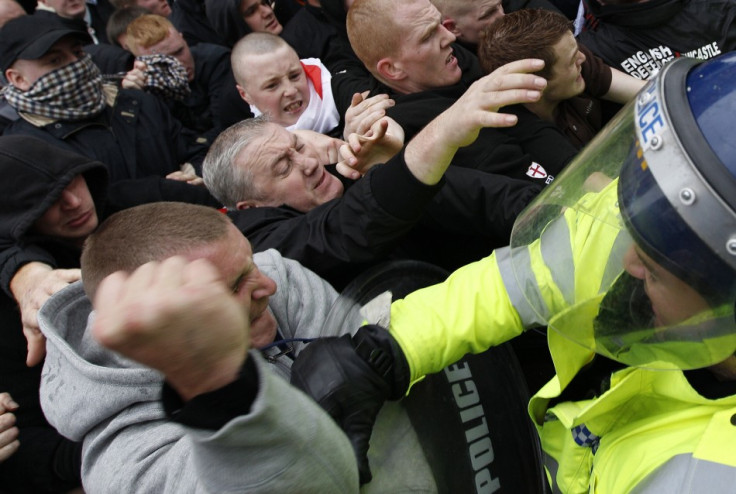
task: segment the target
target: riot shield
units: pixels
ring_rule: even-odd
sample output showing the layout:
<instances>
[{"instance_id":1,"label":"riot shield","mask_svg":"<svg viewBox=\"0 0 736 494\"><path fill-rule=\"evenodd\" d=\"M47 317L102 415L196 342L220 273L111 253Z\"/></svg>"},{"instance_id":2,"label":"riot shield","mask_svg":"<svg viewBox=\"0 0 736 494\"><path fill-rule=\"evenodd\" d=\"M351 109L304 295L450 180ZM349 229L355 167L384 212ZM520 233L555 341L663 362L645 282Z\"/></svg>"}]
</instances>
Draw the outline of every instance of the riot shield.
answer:
<instances>
[{"instance_id":1,"label":"riot shield","mask_svg":"<svg viewBox=\"0 0 736 494\"><path fill-rule=\"evenodd\" d=\"M523 372L511 346L507 343L477 355L468 355L454 364L414 385L406 398L401 403L409 416L425 459L430 467L438 493L542 493L548 490L542 464L539 441L526 409L529 396ZM387 325L390 303L420 288L443 281L449 275L445 270L427 263L415 261L393 261L378 266L362 274L347 286L328 316L328 327L339 327L353 332L364 322Z\"/></svg>"}]
</instances>

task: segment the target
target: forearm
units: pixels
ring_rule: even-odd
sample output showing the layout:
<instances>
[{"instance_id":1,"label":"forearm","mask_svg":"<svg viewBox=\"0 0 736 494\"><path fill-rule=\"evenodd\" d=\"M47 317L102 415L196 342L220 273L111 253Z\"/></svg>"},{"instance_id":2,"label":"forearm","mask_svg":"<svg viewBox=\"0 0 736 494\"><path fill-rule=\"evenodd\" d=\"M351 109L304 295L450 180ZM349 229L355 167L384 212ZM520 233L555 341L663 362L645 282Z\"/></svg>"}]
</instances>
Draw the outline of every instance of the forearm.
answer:
<instances>
[{"instance_id":1,"label":"forearm","mask_svg":"<svg viewBox=\"0 0 736 494\"><path fill-rule=\"evenodd\" d=\"M622 104L632 100L646 83L646 81L637 79L611 67L612 75L611 85L609 91L602 97L604 99Z\"/></svg>"},{"instance_id":2,"label":"forearm","mask_svg":"<svg viewBox=\"0 0 736 494\"><path fill-rule=\"evenodd\" d=\"M440 116L432 121L406 145L404 157L407 166L417 180L428 185L437 184L447 169L458 148L445 142L444 135L445 120Z\"/></svg>"}]
</instances>

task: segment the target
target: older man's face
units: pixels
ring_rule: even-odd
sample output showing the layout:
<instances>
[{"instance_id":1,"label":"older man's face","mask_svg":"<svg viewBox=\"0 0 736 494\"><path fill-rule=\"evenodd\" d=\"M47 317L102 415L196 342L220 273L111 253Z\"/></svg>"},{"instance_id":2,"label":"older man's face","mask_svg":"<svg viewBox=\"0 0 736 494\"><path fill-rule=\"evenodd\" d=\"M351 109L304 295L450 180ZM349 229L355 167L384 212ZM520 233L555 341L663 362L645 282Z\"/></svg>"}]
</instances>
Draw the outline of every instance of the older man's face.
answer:
<instances>
[{"instance_id":1,"label":"older man's face","mask_svg":"<svg viewBox=\"0 0 736 494\"><path fill-rule=\"evenodd\" d=\"M455 40L455 36L442 25L440 12L427 0L415 0L408 2L400 2L397 6L395 20L396 26L401 26L403 33L399 51L393 58L394 65L403 71L407 78L404 85L404 92L411 93L452 85L458 82L462 75L451 45Z\"/></svg>"},{"instance_id":2,"label":"older man's face","mask_svg":"<svg viewBox=\"0 0 736 494\"><path fill-rule=\"evenodd\" d=\"M274 123L268 123L262 133L242 149L236 159L236 166L244 167L250 170L259 199L239 202L238 209L251 207L287 205L301 212L307 212L316 207L342 195L343 191L342 183L334 176L327 172L324 166L307 145L297 135Z\"/></svg>"}]
</instances>

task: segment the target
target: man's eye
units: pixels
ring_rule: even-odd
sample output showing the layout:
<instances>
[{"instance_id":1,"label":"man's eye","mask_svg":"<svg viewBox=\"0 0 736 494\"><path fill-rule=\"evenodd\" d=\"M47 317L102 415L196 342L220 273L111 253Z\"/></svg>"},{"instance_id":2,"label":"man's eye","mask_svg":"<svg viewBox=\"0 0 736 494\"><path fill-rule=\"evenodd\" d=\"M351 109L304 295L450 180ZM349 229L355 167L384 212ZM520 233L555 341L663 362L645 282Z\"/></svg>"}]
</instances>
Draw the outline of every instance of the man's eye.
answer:
<instances>
[{"instance_id":1,"label":"man's eye","mask_svg":"<svg viewBox=\"0 0 736 494\"><path fill-rule=\"evenodd\" d=\"M277 166L275 170L277 174L277 175L282 177L286 176L290 173L291 169L291 161L289 160L290 161L286 161L281 165Z\"/></svg>"}]
</instances>

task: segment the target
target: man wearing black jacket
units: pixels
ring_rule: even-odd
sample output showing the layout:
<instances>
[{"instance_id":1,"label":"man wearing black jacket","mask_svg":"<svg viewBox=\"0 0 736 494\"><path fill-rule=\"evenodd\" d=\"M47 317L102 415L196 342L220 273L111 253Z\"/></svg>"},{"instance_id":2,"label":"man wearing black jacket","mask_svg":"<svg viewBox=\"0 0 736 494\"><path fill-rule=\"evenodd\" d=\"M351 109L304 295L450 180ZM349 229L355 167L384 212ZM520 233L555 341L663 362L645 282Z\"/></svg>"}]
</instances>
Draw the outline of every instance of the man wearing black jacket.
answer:
<instances>
[{"instance_id":1,"label":"man wearing black jacket","mask_svg":"<svg viewBox=\"0 0 736 494\"><path fill-rule=\"evenodd\" d=\"M373 167L358 181L344 184L324 168L330 160L315 153L305 140L277 125L259 120L243 122L223 132L211 147L203 166L203 176L210 191L228 207L234 223L251 241L256 251L274 247L284 255L297 260L339 288L370 264L391 257L422 259L449 268L476 260L496 246L507 243L513 219L540 190L538 185L470 169L447 168L457 150L473 142L479 133L466 136L460 145L455 144L464 122L485 111L494 112L484 126L505 127L516 123L516 116L495 113L501 105L537 99L545 83L543 79L522 74L542 64L528 60L506 66L484 78L413 139L427 145L411 147L424 150L420 160L401 152L382 165ZM361 152L367 152L371 145L363 140ZM514 88L531 90L514 92Z\"/></svg>"},{"instance_id":2,"label":"man wearing black jacket","mask_svg":"<svg viewBox=\"0 0 736 494\"><path fill-rule=\"evenodd\" d=\"M709 59L723 53L736 49L736 0L649 0L634 2L623 0L585 0L585 24L577 39L608 64L638 79L646 80L658 72L665 63L681 56L702 59Z\"/></svg>"},{"instance_id":3,"label":"man wearing black jacket","mask_svg":"<svg viewBox=\"0 0 736 494\"><path fill-rule=\"evenodd\" d=\"M157 15L149 14L138 17L128 25L126 43L130 51L136 56L155 55L168 55L177 59L186 69L188 81L189 93L175 98L167 98L166 101L172 113L184 126L209 143L224 129L221 118L223 102L222 95L228 91L237 94L234 77L230 67L230 51L224 47L207 43L200 43L190 47L182 35L167 18Z\"/></svg>"},{"instance_id":4,"label":"man wearing black jacket","mask_svg":"<svg viewBox=\"0 0 736 494\"><path fill-rule=\"evenodd\" d=\"M334 40L335 47L325 62L333 75L333 92L339 111L345 110L354 93L368 90L372 94L387 93L397 103L386 113L404 128L407 138L411 138L432 119L453 104L482 74L477 57L456 43L455 36L442 25L440 12L427 0L413 0L405 2L394 2L387 0L357 0L348 11L347 24L350 47L340 46L339 39ZM485 129L474 143L458 152L453 164L531 181L543 185L550 183L577 152L556 128L523 108L515 106L504 110L518 115L516 126L503 129Z\"/></svg>"},{"instance_id":5,"label":"man wearing black jacket","mask_svg":"<svg viewBox=\"0 0 736 494\"><path fill-rule=\"evenodd\" d=\"M190 162L196 171L206 151L205 146L189 144L181 134L181 124L172 117L166 107L154 96L140 91L114 88L103 84L99 71L82 49L82 45L90 40L87 33L59 20L54 16L21 16L7 23L0 32L0 65L9 83L4 94L10 105L22 116L5 129L5 134L31 135L58 146L95 159L107 165L113 191L108 195L112 208L119 209L157 200L170 200L215 205L214 201L204 188L188 184L181 168Z\"/></svg>"},{"instance_id":6,"label":"man wearing black jacket","mask_svg":"<svg viewBox=\"0 0 736 494\"><path fill-rule=\"evenodd\" d=\"M81 244L103 218L107 181L106 167L101 163L59 148L37 139L23 136L0 136L0 170L5 178L0 186L0 208L3 212L0 221L0 277L3 289L0 293L0 389L10 393L19 406L14 412L19 433L19 448L14 455L0 465L3 492L64 492L81 484L81 443L75 443L63 437L46 421L39 404L39 389L43 355L37 352L42 348L34 344L43 340L39 332L23 327L14 294L8 290L9 279L17 269L33 261L42 261L49 264L46 268L34 263L44 274L54 267L59 287L79 278L79 260Z\"/></svg>"}]
</instances>

